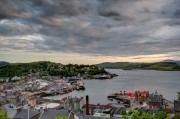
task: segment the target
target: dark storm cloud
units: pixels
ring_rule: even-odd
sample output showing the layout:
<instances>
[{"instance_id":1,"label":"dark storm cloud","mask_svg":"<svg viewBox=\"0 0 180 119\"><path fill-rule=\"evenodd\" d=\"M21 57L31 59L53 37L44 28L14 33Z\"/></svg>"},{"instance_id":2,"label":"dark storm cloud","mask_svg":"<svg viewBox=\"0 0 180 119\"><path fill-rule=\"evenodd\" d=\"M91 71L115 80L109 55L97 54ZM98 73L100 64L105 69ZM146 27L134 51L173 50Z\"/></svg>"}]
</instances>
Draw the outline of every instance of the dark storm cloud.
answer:
<instances>
[{"instance_id":1,"label":"dark storm cloud","mask_svg":"<svg viewBox=\"0 0 180 119\"><path fill-rule=\"evenodd\" d=\"M106 0L15 0L0 0L0 42L1 50L18 50L46 52L50 51L78 53L97 55L126 56L139 55L164 54L172 52L180 51L180 34L179 36L180 28L180 7L179 9L180 1L178 0Z\"/></svg>"},{"instance_id":2,"label":"dark storm cloud","mask_svg":"<svg viewBox=\"0 0 180 119\"><path fill-rule=\"evenodd\" d=\"M56 15L74 16L85 13L87 10L85 6L83 5L82 0L67 0L69 1L63 0L15 0L17 1L11 0L1 0L0 3L0 18L3 19L9 18L24 17L23 14L28 16L29 15L33 15L28 17L31 17L42 16L46 17Z\"/></svg>"},{"instance_id":3,"label":"dark storm cloud","mask_svg":"<svg viewBox=\"0 0 180 119\"><path fill-rule=\"evenodd\" d=\"M180 18L180 6L179 8L180 4L180 1L178 0L174 0L171 2L172 3L165 6L163 12L162 10L162 14L164 15L164 17L179 18Z\"/></svg>"}]
</instances>

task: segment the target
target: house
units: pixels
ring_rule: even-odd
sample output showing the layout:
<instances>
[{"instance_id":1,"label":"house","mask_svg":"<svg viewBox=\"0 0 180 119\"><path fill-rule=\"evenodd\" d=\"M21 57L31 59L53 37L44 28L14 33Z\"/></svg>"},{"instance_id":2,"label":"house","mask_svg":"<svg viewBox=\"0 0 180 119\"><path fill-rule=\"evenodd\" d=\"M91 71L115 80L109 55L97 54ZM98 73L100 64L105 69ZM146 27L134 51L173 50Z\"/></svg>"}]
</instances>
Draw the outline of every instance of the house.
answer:
<instances>
[{"instance_id":1,"label":"house","mask_svg":"<svg viewBox=\"0 0 180 119\"><path fill-rule=\"evenodd\" d=\"M10 95L6 96L6 101L10 103L15 103L19 102L19 96L17 95Z\"/></svg>"},{"instance_id":2,"label":"house","mask_svg":"<svg viewBox=\"0 0 180 119\"><path fill-rule=\"evenodd\" d=\"M28 115L28 109L19 109L16 114L15 113L14 119L27 119ZM29 119L39 119L40 113L40 112L29 109Z\"/></svg>"},{"instance_id":3,"label":"house","mask_svg":"<svg viewBox=\"0 0 180 119\"><path fill-rule=\"evenodd\" d=\"M162 108L163 104L163 95L157 93L157 90L156 92L149 95L149 99L148 100L150 109L157 109L157 110Z\"/></svg>"},{"instance_id":4,"label":"house","mask_svg":"<svg viewBox=\"0 0 180 119\"><path fill-rule=\"evenodd\" d=\"M3 91L4 89L4 85L0 85L0 91Z\"/></svg>"},{"instance_id":5,"label":"house","mask_svg":"<svg viewBox=\"0 0 180 119\"><path fill-rule=\"evenodd\" d=\"M36 105L35 108L36 110L45 109L54 109L60 107L60 104L58 103L42 103L44 104Z\"/></svg>"},{"instance_id":6,"label":"house","mask_svg":"<svg viewBox=\"0 0 180 119\"><path fill-rule=\"evenodd\" d=\"M111 117L111 113L112 109L110 108L111 109L101 110L101 109L95 112L93 116L96 117L109 118Z\"/></svg>"},{"instance_id":7,"label":"house","mask_svg":"<svg viewBox=\"0 0 180 119\"><path fill-rule=\"evenodd\" d=\"M106 119L103 117L95 117L91 115L83 115L85 116L80 116L79 119Z\"/></svg>"},{"instance_id":8,"label":"house","mask_svg":"<svg viewBox=\"0 0 180 119\"><path fill-rule=\"evenodd\" d=\"M21 80L21 77L15 76L14 77L13 76L11 80L13 81L16 81Z\"/></svg>"},{"instance_id":9,"label":"house","mask_svg":"<svg viewBox=\"0 0 180 119\"><path fill-rule=\"evenodd\" d=\"M135 100L140 102L141 104L147 100L149 95L149 91L135 91Z\"/></svg>"},{"instance_id":10,"label":"house","mask_svg":"<svg viewBox=\"0 0 180 119\"><path fill-rule=\"evenodd\" d=\"M174 109L175 113L180 113L180 100L174 100Z\"/></svg>"}]
</instances>

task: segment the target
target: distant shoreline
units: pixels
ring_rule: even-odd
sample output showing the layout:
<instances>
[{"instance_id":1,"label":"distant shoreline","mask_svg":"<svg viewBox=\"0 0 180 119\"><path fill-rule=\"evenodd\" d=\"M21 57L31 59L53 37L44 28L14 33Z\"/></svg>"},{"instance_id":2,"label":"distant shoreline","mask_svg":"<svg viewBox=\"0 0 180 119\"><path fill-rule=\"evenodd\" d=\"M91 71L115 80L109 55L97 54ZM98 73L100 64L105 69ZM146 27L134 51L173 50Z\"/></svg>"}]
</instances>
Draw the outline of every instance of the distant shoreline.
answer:
<instances>
[{"instance_id":1,"label":"distant shoreline","mask_svg":"<svg viewBox=\"0 0 180 119\"><path fill-rule=\"evenodd\" d=\"M107 69L115 69L130 70L149 70L164 71L180 71L180 65L176 63L172 62L165 62L149 63L137 63L121 62L117 62L113 63L111 62L107 62L105 63L101 63L96 65L96 66Z\"/></svg>"},{"instance_id":2,"label":"distant shoreline","mask_svg":"<svg viewBox=\"0 0 180 119\"><path fill-rule=\"evenodd\" d=\"M118 68L104 68L107 69L120 69L126 71L136 71L140 70L151 71L172 71L172 72L176 71L180 71L180 70L159 70L147 69L130 69L130 70Z\"/></svg>"}]
</instances>

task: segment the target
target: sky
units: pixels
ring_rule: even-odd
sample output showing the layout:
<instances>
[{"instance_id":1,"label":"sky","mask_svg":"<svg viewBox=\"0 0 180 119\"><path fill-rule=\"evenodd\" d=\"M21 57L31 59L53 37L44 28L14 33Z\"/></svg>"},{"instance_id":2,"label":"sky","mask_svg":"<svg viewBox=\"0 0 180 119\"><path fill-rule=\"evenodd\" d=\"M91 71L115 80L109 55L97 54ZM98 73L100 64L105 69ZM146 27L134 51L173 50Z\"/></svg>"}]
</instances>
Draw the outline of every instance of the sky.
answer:
<instances>
[{"instance_id":1,"label":"sky","mask_svg":"<svg viewBox=\"0 0 180 119\"><path fill-rule=\"evenodd\" d=\"M0 61L17 62L49 61L57 62L66 64L70 63L85 64L94 64L102 62L155 62L169 59L180 60L180 0L0 0Z\"/></svg>"}]
</instances>

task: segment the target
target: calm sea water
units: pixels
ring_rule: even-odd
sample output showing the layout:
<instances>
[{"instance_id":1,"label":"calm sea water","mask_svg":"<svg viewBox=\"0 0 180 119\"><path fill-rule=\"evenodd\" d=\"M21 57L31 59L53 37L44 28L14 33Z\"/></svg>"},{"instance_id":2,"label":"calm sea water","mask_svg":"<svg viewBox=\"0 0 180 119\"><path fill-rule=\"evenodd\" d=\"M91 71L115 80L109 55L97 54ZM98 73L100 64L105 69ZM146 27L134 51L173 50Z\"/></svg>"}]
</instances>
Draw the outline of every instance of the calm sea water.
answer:
<instances>
[{"instance_id":1,"label":"calm sea water","mask_svg":"<svg viewBox=\"0 0 180 119\"><path fill-rule=\"evenodd\" d=\"M121 91L124 91L133 92L137 90L143 91L144 90L148 90L153 93L157 90L159 94L163 94L165 98L172 101L177 98L177 92L180 91L180 71L164 71L144 70L131 70L111 69L105 69L109 72L114 73L119 75L119 76L112 79L102 80L85 80L85 84L86 90L84 91L74 91L71 93L60 96L60 95L55 96L51 97L47 97L47 98L56 99L62 99L63 97L70 96L74 96L81 97L81 96L85 97L85 95L89 95L89 99L91 104L95 104L99 103L102 104L106 104L111 101L107 101L107 95L113 92L113 93Z\"/></svg>"}]
</instances>

